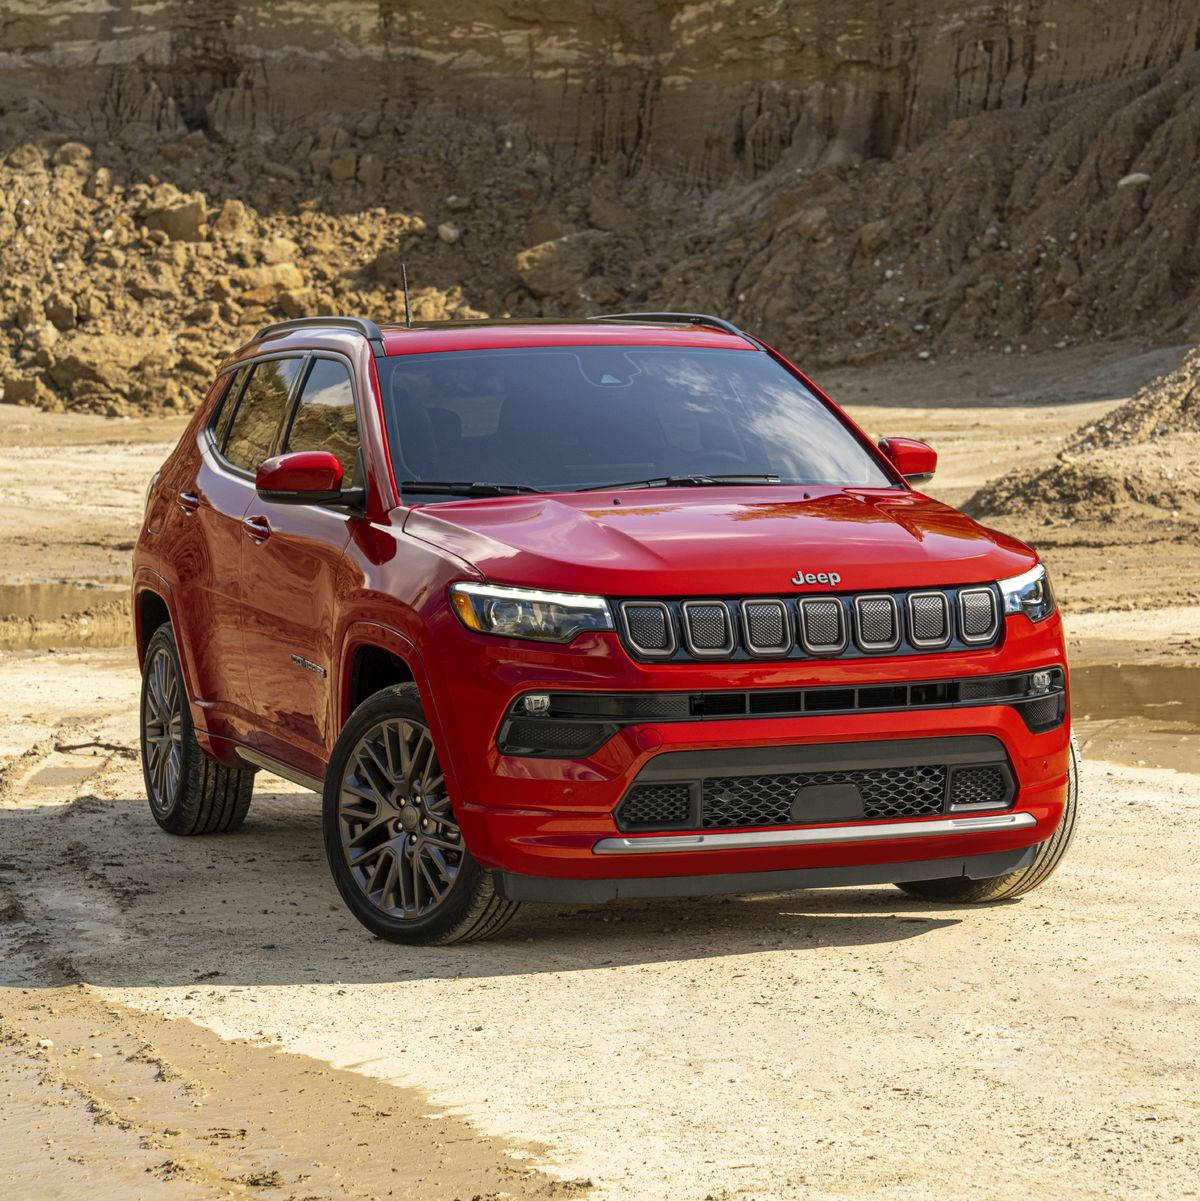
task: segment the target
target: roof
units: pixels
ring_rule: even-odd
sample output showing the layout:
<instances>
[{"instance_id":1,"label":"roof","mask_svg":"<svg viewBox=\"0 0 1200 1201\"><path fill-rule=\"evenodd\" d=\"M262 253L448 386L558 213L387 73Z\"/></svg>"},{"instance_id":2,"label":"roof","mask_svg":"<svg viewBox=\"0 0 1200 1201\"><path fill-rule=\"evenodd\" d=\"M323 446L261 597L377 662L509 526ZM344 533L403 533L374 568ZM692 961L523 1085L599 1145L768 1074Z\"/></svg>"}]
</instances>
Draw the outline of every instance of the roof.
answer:
<instances>
[{"instance_id":1,"label":"roof","mask_svg":"<svg viewBox=\"0 0 1200 1201\"><path fill-rule=\"evenodd\" d=\"M312 316L273 323L259 330L253 339L236 353L241 358L268 344L275 351L283 347L344 347L348 338L365 338L375 356L530 347L626 345L657 346L683 346L747 350L762 349L761 344L722 318L690 313L640 313L632 314L608 314L576 321L548 319L490 319L379 326L367 318L343 316Z\"/></svg>"}]
</instances>

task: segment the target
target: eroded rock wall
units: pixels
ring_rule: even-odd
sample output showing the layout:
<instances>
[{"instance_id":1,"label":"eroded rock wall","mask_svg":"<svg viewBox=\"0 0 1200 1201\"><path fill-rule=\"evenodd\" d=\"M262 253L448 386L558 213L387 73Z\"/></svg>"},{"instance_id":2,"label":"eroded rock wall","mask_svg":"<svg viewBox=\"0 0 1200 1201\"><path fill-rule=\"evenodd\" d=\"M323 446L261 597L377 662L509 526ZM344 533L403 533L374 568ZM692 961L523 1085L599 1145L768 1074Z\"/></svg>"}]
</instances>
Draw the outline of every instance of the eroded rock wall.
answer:
<instances>
[{"instance_id":1,"label":"eroded rock wall","mask_svg":"<svg viewBox=\"0 0 1200 1201\"><path fill-rule=\"evenodd\" d=\"M743 0L345 0L325 4L309 0L7 0L0 28L0 101L35 97L57 115L88 119L111 133L134 122L166 133L200 127L227 136L250 132L279 134L315 121L346 120L435 100L487 123L515 119L578 164L618 162L626 171L648 161L689 182L717 185L732 174L751 178L787 160L801 167L894 155L956 119L987 110L1016 108L1149 68L1168 66L1200 45L1200 5L1194 0L779 0L754 3Z\"/></svg>"}]
</instances>

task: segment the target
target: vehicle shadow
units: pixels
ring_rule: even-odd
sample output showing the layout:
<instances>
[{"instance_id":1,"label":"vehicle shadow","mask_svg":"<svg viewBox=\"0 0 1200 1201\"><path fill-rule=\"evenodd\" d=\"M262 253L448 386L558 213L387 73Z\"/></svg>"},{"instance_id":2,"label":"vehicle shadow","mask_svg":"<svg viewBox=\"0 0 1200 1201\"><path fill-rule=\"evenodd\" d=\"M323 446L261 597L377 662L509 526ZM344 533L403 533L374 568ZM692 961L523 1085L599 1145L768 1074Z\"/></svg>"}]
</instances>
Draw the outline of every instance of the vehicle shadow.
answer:
<instances>
[{"instance_id":1,"label":"vehicle shadow","mask_svg":"<svg viewBox=\"0 0 1200 1201\"><path fill-rule=\"evenodd\" d=\"M249 822L236 836L174 839L155 827L141 799L82 798L73 805L3 814L4 862L0 863L0 907L26 927L25 943L50 970L42 983L63 983L65 977L105 987L151 987L377 983L417 979L461 979L577 971L773 952L791 953L902 942L960 923L956 914L913 900L891 887L825 890L764 895L617 902L595 906L527 903L510 926L490 941L449 947L408 947L376 940L352 919L333 886L321 845L318 801L310 793L256 795ZM0 962L0 985L37 985L11 956Z\"/></svg>"}]
</instances>

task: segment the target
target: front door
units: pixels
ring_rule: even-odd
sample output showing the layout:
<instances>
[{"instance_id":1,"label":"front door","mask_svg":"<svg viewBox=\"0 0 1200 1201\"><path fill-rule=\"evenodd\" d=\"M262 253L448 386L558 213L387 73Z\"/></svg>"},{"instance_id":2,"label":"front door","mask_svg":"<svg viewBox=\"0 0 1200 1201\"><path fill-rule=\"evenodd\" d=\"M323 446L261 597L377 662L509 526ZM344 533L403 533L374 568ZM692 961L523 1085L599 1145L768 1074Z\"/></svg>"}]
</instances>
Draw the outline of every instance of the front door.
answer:
<instances>
[{"instance_id":1,"label":"front door","mask_svg":"<svg viewBox=\"0 0 1200 1201\"><path fill-rule=\"evenodd\" d=\"M247 513L242 558L245 592L243 636L250 687L260 726L255 745L265 754L321 778L336 733L335 631L338 593L348 590L351 567L343 552L360 517L351 507L276 503L256 496ZM354 489L362 483L354 392L349 365L338 357L317 355L311 359L280 446L283 452L322 450L335 454L343 464L343 488Z\"/></svg>"},{"instance_id":2,"label":"front door","mask_svg":"<svg viewBox=\"0 0 1200 1201\"><path fill-rule=\"evenodd\" d=\"M274 452L294 388L305 361L302 356L257 360L247 373L239 395L231 394L226 399L227 408L203 446L200 485L201 505L196 518L205 533L205 552L212 557L206 569L212 578L212 603L219 608L210 622L202 651L196 652L207 660L212 683L211 707L226 735L243 742L258 721L244 654L243 630L247 600L242 558L248 535L247 516L256 497L253 477L259 463Z\"/></svg>"}]
</instances>

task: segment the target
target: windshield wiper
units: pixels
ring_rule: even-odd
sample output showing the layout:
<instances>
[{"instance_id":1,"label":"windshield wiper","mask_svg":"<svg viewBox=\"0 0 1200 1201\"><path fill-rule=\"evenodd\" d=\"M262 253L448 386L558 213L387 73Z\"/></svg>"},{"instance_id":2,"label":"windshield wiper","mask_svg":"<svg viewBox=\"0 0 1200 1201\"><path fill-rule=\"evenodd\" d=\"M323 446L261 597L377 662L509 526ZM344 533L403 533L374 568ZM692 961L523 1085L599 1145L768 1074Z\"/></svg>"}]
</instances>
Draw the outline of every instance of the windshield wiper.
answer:
<instances>
[{"instance_id":1,"label":"windshield wiper","mask_svg":"<svg viewBox=\"0 0 1200 1201\"><path fill-rule=\"evenodd\" d=\"M575 490L581 492L585 491L671 487L677 486L688 487L702 487L732 484L780 484L780 476L772 474L715 474L697 473L693 474L672 475L627 482L599 485L591 485Z\"/></svg>"},{"instance_id":2,"label":"windshield wiper","mask_svg":"<svg viewBox=\"0 0 1200 1201\"><path fill-rule=\"evenodd\" d=\"M542 490L528 485L486 482L455 481L432 481L410 480L401 482L400 487L402 492L411 492L438 495L473 496L478 497L501 496L542 492Z\"/></svg>"}]
</instances>

